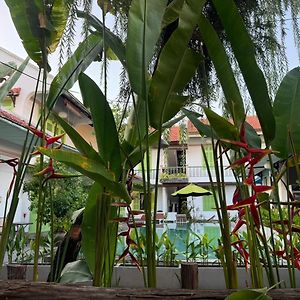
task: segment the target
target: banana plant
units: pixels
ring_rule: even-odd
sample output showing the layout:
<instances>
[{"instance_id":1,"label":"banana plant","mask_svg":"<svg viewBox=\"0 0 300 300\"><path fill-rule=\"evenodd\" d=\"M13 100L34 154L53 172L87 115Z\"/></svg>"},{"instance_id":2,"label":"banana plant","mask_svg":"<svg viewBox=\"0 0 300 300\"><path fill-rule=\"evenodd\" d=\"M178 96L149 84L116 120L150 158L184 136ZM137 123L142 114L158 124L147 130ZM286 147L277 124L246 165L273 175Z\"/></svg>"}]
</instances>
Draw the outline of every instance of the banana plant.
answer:
<instances>
[{"instance_id":1,"label":"banana plant","mask_svg":"<svg viewBox=\"0 0 300 300\"><path fill-rule=\"evenodd\" d=\"M9 8L12 19L26 51L31 59L41 68L47 67L49 71L50 68L47 61L47 54L54 52L64 31L69 14L69 10L65 0L49 1L36 0L32 1L22 1L4 0Z\"/></svg>"},{"instance_id":2,"label":"banana plant","mask_svg":"<svg viewBox=\"0 0 300 300\"><path fill-rule=\"evenodd\" d=\"M101 36L92 34L78 46L78 48L63 67L61 72L55 76L50 89L46 104L49 110L51 110L59 97L63 92L65 88L69 88L78 80L78 75L82 72L93 62L102 50ZM31 158L31 152L38 141L37 137L32 135L28 131L24 145L20 160L19 159L18 170L12 196L12 200L4 226L2 233L0 244L0 262L2 264L10 230L16 211L19 201L19 193L22 187L23 182L27 167Z\"/></svg>"}]
</instances>

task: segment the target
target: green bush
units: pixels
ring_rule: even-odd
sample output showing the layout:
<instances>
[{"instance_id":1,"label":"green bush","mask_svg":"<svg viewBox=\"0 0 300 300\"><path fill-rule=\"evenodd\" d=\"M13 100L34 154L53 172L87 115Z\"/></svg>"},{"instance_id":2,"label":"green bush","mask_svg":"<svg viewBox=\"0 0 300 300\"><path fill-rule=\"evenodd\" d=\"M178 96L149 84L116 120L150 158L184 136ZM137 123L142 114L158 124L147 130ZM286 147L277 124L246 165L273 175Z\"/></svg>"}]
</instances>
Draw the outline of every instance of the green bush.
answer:
<instances>
[{"instance_id":1,"label":"green bush","mask_svg":"<svg viewBox=\"0 0 300 300\"><path fill-rule=\"evenodd\" d=\"M45 203L43 217L43 224L49 224L51 219L51 198L52 200L54 219L54 232L56 232L68 229L71 223L71 217L73 212L78 209L84 207L92 181L84 176L73 177L48 180L47 184L45 187ZM39 162L38 162L29 169L29 179L24 184L23 192L28 192L31 203L30 210L36 212L38 203L39 191L39 177L32 176L39 171ZM54 162L54 168L56 172L66 174L76 174L73 170L58 162Z\"/></svg>"}]
</instances>

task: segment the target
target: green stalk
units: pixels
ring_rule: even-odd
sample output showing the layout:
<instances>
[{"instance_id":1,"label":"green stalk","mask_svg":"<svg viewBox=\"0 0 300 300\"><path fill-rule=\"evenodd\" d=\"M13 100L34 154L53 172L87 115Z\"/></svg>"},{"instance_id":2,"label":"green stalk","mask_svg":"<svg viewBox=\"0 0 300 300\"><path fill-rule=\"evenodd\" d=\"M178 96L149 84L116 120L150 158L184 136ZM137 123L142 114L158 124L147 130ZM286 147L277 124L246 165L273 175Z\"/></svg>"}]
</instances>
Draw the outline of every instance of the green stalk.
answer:
<instances>
[{"instance_id":1,"label":"green stalk","mask_svg":"<svg viewBox=\"0 0 300 300\"><path fill-rule=\"evenodd\" d=\"M51 231L51 237L50 235L51 242L50 240L51 246L49 247L51 247L50 251L51 265L50 273L51 275L50 282L53 282L54 280L54 276L53 271L54 267L53 262L54 264L54 213L53 200L52 187L51 183L49 183L49 187L50 203L50 219L51 225L50 223Z\"/></svg>"},{"instance_id":2,"label":"green stalk","mask_svg":"<svg viewBox=\"0 0 300 300\"><path fill-rule=\"evenodd\" d=\"M253 227L254 227L252 218L250 216L248 207L245 207L246 211L245 218L246 216L247 235L247 239L249 251L250 263L250 270L251 276L252 288L258 288L260 287L259 282L259 276L257 270L258 265L257 260L258 260L256 251L255 242L253 239L254 238L253 233Z\"/></svg>"},{"instance_id":3,"label":"green stalk","mask_svg":"<svg viewBox=\"0 0 300 300\"><path fill-rule=\"evenodd\" d=\"M234 275L236 273L233 269L234 265L232 263L233 260L232 255L231 247L230 230L230 226L227 213L226 205L226 199L222 199L222 190L219 171L219 167L217 162L217 158L216 149L214 145L214 141L212 141L214 149L214 157L216 177L217 186L218 190L219 202L214 188L212 189L215 201L219 222L222 235L222 239L224 252L224 256L223 263L224 277L226 281L226 288L237 288L237 283L236 279ZM213 188L213 180L205 151L203 145L201 145L202 152L206 166L210 181Z\"/></svg>"},{"instance_id":4,"label":"green stalk","mask_svg":"<svg viewBox=\"0 0 300 300\"><path fill-rule=\"evenodd\" d=\"M102 221L104 217L102 214L104 212L103 208L103 204L105 200L104 190L101 195L98 196L96 210L97 211L96 216L96 236L95 257L95 268L94 272L93 285L99 288L102 284L102 271L104 259L103 260L104 250L104 242L106 238L105 234L105 230L102 226Z\"/></svg>"},{"instance_id":5,"label":"green stalk","mask_svg":"<svg viewBox=\"0 0 300 300\"><path fill-rule=\"evenodd\" d=\"M35 243L34 260L33 277L33 281L38 281L38 260L39 254L40 238L43 218L43 214L45 199L45 195L43 195L43 178L40 178L40 183L39 187L40 189L38 203L38 207L37 218ZM41 122L41 126L44 137L45 136L46 111L45 110L46 97L47 87L47 72L48 62L46 40L46 34L45 30L42 30L41 39L41 47L43 62L43 80L42 89L41 110L41 114L40 118ZM43 165L43 156L41 153L40 158L40 166L42 171ZM43 138L41 141L41 147L44 147L45 143L45 139ZM43 13L46 15L45 9L46 9L44 4L44 9Z\"/></svg>"},{"instance_id":6,"label":"green stalk","mask_svg":"<svg viewBox=\"0 0 300 300\"><path fill-rule=\"evenodd\" d=\"M268 275L269 283L270 286L274 285L276 283L275 280L271 258L269 248L267 241L265 230L263 222L261 222L262 232L262 236L258 235L261 239L262 243L263 243L264 253L266 257L267 263L265 264L266 274ZM262 221L262 218L260 208L258 209L260 218Z\"/></svg>"},{"instance_id":7,"label":"green stalk","mask_svg":"<svg viewBox=\"0 0 300 300\"><path fill-rule=\"evenodd\" d=\"M277 180L274 180L274 199L277 204L280 219L281 223L281 228L282 232L285 232L285 226L283 221L284 219L282 208L280 202L280 200L278 190L278 184ZM291 288L295 288L296 284L295 285L290 259L287 259L288 271L289 275L290 283ZM271 170L272 177L275 179L276 178L274 166L272 157L269 153L268 157L270 162ZM288 254L289 253L288 248L288 243L287 238L285 234L283 234L284 247L284 251Z\"/></svg>"},{"instance_id":8,"label":"green stalk","mask_svg":"<svg viewBox=\"0 0 300 300\"><path fill-rule=\"evenodd\" d=\"M293 221L291 214L291 204L289 195L288 191L289 183L289 176L287 176L287 185L286 189L287 193L287 202L288 202L287 206L288 218L289 222L288 226L289 230L289 234L290 238L289 237L290 245L290 253L291 259L293 262L295 258L293 248L294 248L293 241L292 223ZM300 176L300 172L298 163L297 159L297 155L295 147L290 131L289 132L289 140L292 151L292 157L294 162L298 180L299 183ZM294 287L296 287L295 268L293 263L291 267L292 268L291 272L292 278L292 282L294 283Z\"/></svg>"},{"instance_id":9,"label":"green stalk","mask_svg":"<svg viewBox=\"0 0 300 300\"><path fill-rule=\"evenodd\" d=\"M155 244L156 222L157 189L157 185L155 186L154 207L152 211L151 195L150 174L150 158L149 135L149 102L147 90L146 85L147 80L146 77L147 70L145 58L146 48L146 43L145 39L146 35L146 22L143 22L143 51L142 60L143 58L142 67L142 97L145 101L146 113L145 119L146 139L146 172L147 177L146 181L147 187L147 193L146 200L147 204L146 219L146 228L147 236L146 234L147 246L147 267L148 283L148 287L156 287L156 273L155 250ZM145 15L145 20L147 20L147 1L145 1L143 11ZM158 174L156 174L156 181L158 177ZM152 218L151 213L153 212L153 220ZM158 158L159 156L159 149L158 151ZM160 141L160 135L159 138Z\"/></svg>"},{"instance_id":10,"label":"green stalk","mask_svg":"<svg viewBox=\"0 0 300 300\"><path fill-rule=\"evenodd\" d=\"M45 194L43 190L42 183L40 180L39 190L38 205L36 224L35 244L34 249L34 257L33 276L33 281L38 281L38 267L39 251L41 232L42 225L43 219L43 210L45 199Z\"/></svg>"},{"instance_id":11,"label":"green stalk","mask_svg":"<svg viewBox=\"0 0 300 300\"><path fill-rule=\"evenodd\" d=\"M9 211L7 215L8 216L4 215L5 221L3 224L3 228L0 241L0 265L3 265L4 258L9 237L9 236L13 221L19 201L19 195L24 179L26 170L30 160L30 153L32 146L37 140L33 136L28 143L29 135L29 130L27 130L18 165L17 173L15 181L11 203ZM41 69L39 69L38 78L35 88L34 99L29 119L29 126L31 123L37 94L40 76L41 74ZM27 143L29 147L26 149Z\"/></svg>"}]
</instances>

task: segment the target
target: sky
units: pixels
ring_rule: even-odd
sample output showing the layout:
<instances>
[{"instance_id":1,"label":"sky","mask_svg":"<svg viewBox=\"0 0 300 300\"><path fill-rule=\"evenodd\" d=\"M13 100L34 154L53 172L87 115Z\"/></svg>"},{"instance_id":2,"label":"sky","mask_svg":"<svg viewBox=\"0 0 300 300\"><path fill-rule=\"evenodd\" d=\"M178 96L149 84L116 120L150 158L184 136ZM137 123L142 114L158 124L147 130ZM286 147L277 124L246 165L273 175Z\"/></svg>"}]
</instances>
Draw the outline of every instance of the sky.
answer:
<instances>
[{"instance_id":1,"label":"sky","mask_svg":"<svg viewBox=\"0 0 300 300\"><path fill-rule=\"evenodd\" d=\"M16 30L12 21L9 10L4 0L0 0L0 26L1 30L0 39L0 46L11 52L24 59L28 56L24 48ZM116 61L110 61L108 67L107 74L108 72L108 100L112 101L118 96L119 92L119 75L121 71L121 64ZM100 63L93 62L86 72L91 78L99 84L101 80L102 68ZM51 74L55 76L58 70L58 54L56 50L56 53L49 55L49 63L51 67ZM80 98L80 91L77 83L71 90L75 97ZM100 10L97 6L94 10L96 15L100 18L101 17ZM75 42L79 43L80 39L80 33L81 29L78 27L78 34ZM107 23L108 25L112 24L111 18L108 17ZM74 51L76 48L74 45Z\"/></svg>"},{"instance_id":2,"label":"sky","mask_svg":"<svg viewBox=\"0 0 300 300\"><path fill-rule=\"evenodd\" d=\"M8 7L6 5L4 0L0 0L0 26L1 30L0 39L0 46L25 59L26 53L19 38L11 19ZM108 72L108 100L112 101L118 96L119 90L119 74L121 70L121 66L119 62L113 62L115 61L109 63ZM297 49L294 44L291 28L287 33L286 44L289 69L299 66L299 61ZM102 72L100 63L93 63L91 67L85 72L99 84ZM51 74L56 75L58 64L57 62L58 54L50 55L49 61L52 69ZM76 85L71 89L76 98L81 98L78 85ZM100 8L94 8L94 13L100 18ZM108 19L108 23L111 23L111 19Z\"/></svg>"}]
</instances>

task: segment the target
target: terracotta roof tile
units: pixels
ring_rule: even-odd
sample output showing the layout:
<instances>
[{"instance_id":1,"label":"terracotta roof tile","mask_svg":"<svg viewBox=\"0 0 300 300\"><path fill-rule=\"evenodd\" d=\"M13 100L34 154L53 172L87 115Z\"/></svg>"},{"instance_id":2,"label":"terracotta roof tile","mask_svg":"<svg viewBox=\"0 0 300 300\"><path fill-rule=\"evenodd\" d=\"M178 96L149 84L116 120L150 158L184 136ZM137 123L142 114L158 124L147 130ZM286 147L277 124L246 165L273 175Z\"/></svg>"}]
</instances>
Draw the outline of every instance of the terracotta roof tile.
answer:
<instances>
[{"instance_id":1,"label":"terracotta roof tile","mask_svg":"<svg viewBox=\"0 0 300 300\"><path fill-rule=\"evenodd\" d=\"M247 116L246 118L246 122L248 122L256 131L260 131L261 129L261 127L258 119L257 116ZM193 134L197 134L198 132L194 125L193 125L191 121L188 121L188 133ZM200 120L205 124L209 124L208 119L204 118Z\"/></svg>"},{"instance_id":2,"label":"terracotta roof tile","mask_svg":"<svg viewBox=\"0 0 300 300\"><path fill-rule=\"evenodd\" d=\"M261 126L259 121L257 117L258 116L247 116L246 118L246 122L250 124L255 130L259 131L261 130Z\"/></svg>"},{"instance_id":3,"label":"terracotta roof tile","mask_svg":"<svg viewBox=\"0 0 300 300\"><path fill-rule=\"evenodd\" d=\"M12 122L23 127L27 127L28 126L28 122L25 122L27 121L21 119L15 115L6 111L2 109L0 109L0 117L7 120Z\"/></svg>"},{"instance_id":4,"label":"terracotta roof tile","mask_svg":"<svg viewBox=\"0 0 300 300\"><path fill-rule=\"evenodd\" d=\"M170 130L169 141L171 142L175 142L179 141L179 127L177 126L173 126L175 127L171 127Z\"/></svg>"}]
</instances>

